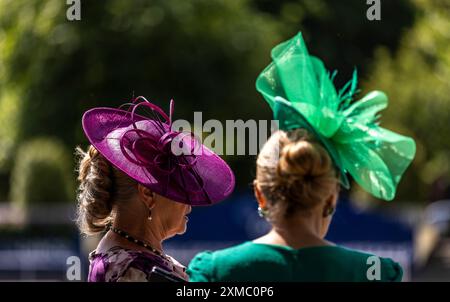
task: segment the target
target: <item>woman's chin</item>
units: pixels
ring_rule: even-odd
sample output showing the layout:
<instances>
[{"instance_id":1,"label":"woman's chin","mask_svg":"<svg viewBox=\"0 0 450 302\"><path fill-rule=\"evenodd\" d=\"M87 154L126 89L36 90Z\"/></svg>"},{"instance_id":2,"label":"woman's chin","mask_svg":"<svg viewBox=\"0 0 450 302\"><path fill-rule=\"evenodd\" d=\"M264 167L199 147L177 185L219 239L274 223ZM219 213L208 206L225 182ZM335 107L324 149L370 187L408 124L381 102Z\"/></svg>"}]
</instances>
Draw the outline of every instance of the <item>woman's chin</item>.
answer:
<instances>
[{"instance_id":1,"label":"woman's chin","mask_svg":"<svg viewBox=\"0 0 450 302\"><path fill-rule=\"evenodd\" d=\"M185 228L181 228L177 233L177 235L182 235L186 232L187 228L188 227L183 227Z\"/></svg>"},{"instance_id":2,"label":"woman's chin","mask_svg":"<svg viewBox=\"0 0 450 302\"><path fill-rule=\"evenodd\" d=\"M187 220L185 220L183 224L180 227L179 232L178 230L177 234L180 235L184 234L187 230Z\"/></svg>"}]
</instances>

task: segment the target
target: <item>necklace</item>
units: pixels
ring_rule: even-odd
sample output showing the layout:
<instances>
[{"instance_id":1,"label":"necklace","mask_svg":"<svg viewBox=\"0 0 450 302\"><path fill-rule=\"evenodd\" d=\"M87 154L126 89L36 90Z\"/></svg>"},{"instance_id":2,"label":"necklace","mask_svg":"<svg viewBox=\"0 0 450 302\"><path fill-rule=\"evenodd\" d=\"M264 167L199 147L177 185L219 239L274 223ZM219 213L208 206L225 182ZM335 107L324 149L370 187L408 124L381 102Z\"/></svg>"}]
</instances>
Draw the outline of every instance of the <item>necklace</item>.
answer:
<instances>
[{"instance_id":1,"label":"necklace","mask_svg":"<svg viewBox=\"0 0 450 302\"><path fill-rule=\"evenodd\" d=\"M151 251L155 254L165 259L167 259L167 257L162 253L145 242L141 240L136 239L124 231L120 229L110 226L109 229L115 233L131 242L141 246Z\"/></svg>"}]
</instances>

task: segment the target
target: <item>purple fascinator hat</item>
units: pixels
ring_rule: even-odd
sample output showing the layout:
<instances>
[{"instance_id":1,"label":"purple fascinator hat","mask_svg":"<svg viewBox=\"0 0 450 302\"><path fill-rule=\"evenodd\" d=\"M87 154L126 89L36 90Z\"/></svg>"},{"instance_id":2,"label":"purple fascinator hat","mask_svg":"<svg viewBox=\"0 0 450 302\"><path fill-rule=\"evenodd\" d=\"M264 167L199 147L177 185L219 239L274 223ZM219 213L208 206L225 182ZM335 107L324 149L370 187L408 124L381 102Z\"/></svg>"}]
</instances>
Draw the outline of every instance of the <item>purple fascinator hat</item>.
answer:
<instances>
[{"instance_id":1,"label":"purple fascinator hat","mask_svg":"<svg viewBox=\"0 0 450 302\"><path fill-rule=\"evenodd\" d=\"M124 104L117 109L104 107L91 109L84 113L82 120L83 129L90 143L113 165L141 184L158 194L175 201L194 206L210 205L221 201L228 197L233 191L235 182L234 174L228 165L215 153L200 143L199 139L192 132L180 132L172 130L172 119L174 107L174 101L170 101L170 111L169 116L159 107L149 102L143 97L138 97L131 103ZM136 113L138 108L148 111L150 118ZM128 110L120 109L124 106L128 106Z\"/></svg>"}]
</instances>

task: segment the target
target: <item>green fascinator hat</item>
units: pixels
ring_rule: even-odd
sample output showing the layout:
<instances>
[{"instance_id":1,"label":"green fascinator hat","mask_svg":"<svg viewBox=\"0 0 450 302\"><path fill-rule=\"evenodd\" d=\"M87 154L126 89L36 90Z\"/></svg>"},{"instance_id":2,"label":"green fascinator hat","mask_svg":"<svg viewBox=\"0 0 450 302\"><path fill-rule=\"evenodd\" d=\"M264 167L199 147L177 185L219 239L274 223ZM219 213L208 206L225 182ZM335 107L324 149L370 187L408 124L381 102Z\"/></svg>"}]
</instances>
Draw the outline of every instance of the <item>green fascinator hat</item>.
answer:
<instances>
[{"instance_id":1,"label":"green fascinator hat","mask_svg":"<svg viewBox=\"0 0 450 302\"><path fill-rule=\"evenodd\" d=\"M321 60L309 54L301 34L299 32L295 37L276 46L271 53L273 61L257 78L256 87L268 103L273 111L275 120L279 120L279 129L287 131L298 128L304 128L314 135L330 154L335 166L340 173L340 182L346 189L350 187L348 173L365 190L377 198L391 201L395 196L396 188L404 172L414 158L416 147L413 139L388 130L379 126L379 111L387 107L388 101L386 94L380 91L372 91L359 100L351 101L357 89L357 75L355 71L351 80L338 92L332 82L336 72L331 75L325 68Z\"/></svg>"}]
</instances>

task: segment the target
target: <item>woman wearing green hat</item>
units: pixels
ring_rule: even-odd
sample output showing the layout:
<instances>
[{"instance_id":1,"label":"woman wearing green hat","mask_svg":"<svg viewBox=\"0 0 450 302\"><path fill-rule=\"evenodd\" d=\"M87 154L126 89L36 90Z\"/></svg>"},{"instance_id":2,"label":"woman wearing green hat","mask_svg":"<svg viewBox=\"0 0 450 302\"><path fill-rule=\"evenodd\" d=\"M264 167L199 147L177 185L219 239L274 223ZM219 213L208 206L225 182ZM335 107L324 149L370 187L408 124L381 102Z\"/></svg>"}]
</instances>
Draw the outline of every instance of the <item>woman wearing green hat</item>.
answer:
<instances>
[{"instance_id":1,"label":"woman wearing green hat","mask_svg":"<svg viewBox=\"0 0 450 302\"><path fill-rule=\"evenodd\" d=\"M402 270L399 264L388 258L381 258L335 245L325 239L337 202L340 186L349 187L347 172L365 190L380 199L391 200L395 197L395 191L402 175L414 157L415 145L413 140L380 127L376 113L387 106L387 96L379 91L371 92L359 101L351 102L356 90L356 73L348 84L338 92L332 82L334 75L330 77L321 60L309 55L300 33L293 38L275 47L272 52L273 61L259 76L256 85L273 111L280 129L271 136L258 155L254 192L259 205L259 214L268 220L272 227L271 231L260 238L226 249L213 252L207 251L199 254L191 261L188 271L191 281L397 281L402 281Z\"/></svg>"}]
</instances>

